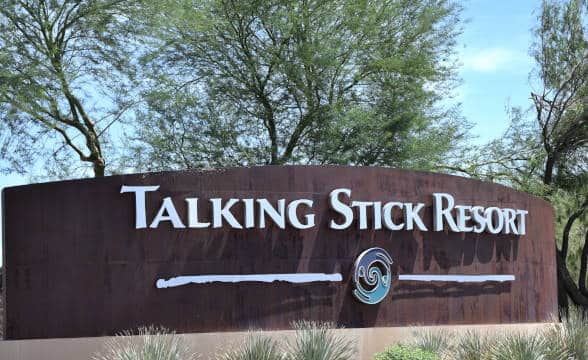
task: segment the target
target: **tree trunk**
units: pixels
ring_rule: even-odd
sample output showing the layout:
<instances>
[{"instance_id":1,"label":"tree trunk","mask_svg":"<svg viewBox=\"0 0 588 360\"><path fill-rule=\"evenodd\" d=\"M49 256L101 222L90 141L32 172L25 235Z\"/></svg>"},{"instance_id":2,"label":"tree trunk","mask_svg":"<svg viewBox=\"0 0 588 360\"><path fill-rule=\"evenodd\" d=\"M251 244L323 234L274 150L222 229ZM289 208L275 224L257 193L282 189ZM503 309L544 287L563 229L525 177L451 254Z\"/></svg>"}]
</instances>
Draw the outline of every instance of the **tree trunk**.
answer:
<instances>
[{"instance_id":1,"label":"tree trunk","mask_svg":"<svg viewBox=\"0 0 588 360\"><path fill-rule=\"evenodd\" d=\"M551 184L553 180L553 173L555 161L555 157L551 155L548 155L545 166L544 178L543 181L545 185L551 185Z\"/></svg>"},{"instance_id":2,"label":"tree trunk","mask_svg":"<svg viewBox=\"0 0 588 360\"><path fill-rule=\"evenodd\" d=\"M575 282L572 278L569 272L565 263L562 258L560 253L556 251L557 263L558 285L558 289L562 289L562 293L557 297L564 297L563 291L565 291L565 299L561 304L560 302L560 307L567 305L568 301L567 302L568 296L575 305L583 307L588 307L588 297L581 293Z\"/></svg>"},{"instance_id":3,"label":"tree trunk","mask_svg":"<svg viewBox=\"0 0 588 360\"><path fill-rule=\"evenodd\" d=\"M94 177L98 178L99 177L104 177L105 175L105 168L106 166L103 160L101 158L100 160L96 160L93 164Z\"/></svg>"},{"instance_id":4,"label":"tree trunk","mask_svg":"<svg viewBox=\"0 0 588 360\"><path fill-rule=\"evenodd\" d=\"M558 310L559 316L567 316L569 307L569 299L568 294L562 280L561 276L561 272L558 266L557 273L558 296Z\"/></svg>"}]
</instances>

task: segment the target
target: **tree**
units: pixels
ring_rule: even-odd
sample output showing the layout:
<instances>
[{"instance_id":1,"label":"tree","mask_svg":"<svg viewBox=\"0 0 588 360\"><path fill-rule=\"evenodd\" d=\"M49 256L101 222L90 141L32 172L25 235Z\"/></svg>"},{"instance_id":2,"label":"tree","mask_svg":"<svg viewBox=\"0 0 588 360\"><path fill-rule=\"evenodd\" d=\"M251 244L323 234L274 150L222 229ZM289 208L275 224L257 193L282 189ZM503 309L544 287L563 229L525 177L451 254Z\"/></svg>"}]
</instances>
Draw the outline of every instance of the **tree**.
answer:
<instances>
[{"instance_id":1,"label":"tree","mask_svg":"<svg viewBox=\"0 0 588 360\"><path fill-rule=\"evenodd\" d=\"M539 26L536 31L537 41L534 47L534 56L539 65L539 77L543 88L542 92L532 94L537 121L541 129L541 137L545 158L542 182L548 187L575 192L578 200L574 209L569 214L561 235L561 246L557 251L560 304L567 307L568 297L576 304L588 307L588 292L586 288L586 277L588 262L588 226L584 215L588 207L588 61L588 39L586 35L588 16L588 3L580 0L569 0L564 2L544 1ZM577 220L582 221L585 234L583 249L580 255L580 268L577 282L572 279L568 268L567 259L572 228Z\"/></svg>"},{"instance_id":2,"label":"tree","mask_svg":"<svg viewBox=\"0 0 588 360\"><path fill-rule=\"evenodd\" d=\"M50 156L57 160L64 159L69 163L72 154L92 166L94 176L104 176L107 163L104 152L105 135L109 127L121 118L130 105L126 97L128 91L123 70L129 57L131 43L128 38L121 37L120 31L128 22L127 13L133 2L118 0L4 0L0 8L0 141L2 152L1 159L10 164L4 170L27 173L36 160L47 161Z\"/></svg>"},{"instance_id":3,"label":"tree","mask_svg":"<svg viewBox=\"0 0 588 360\"><path fill-rule=\"evenodd\" d=\"M142 159L145 169L187 168L207 166L301 163L318 164L391 165L423 168L442 159L461 137L467 127L460 123L453 109L442 108L440 101L455 83L453 54L460 8L452 2L444 0L344 1L297 1L283 0L261 1L208 0L200 2L169 0L147 10L166 16L159 20L150 41L152 52L143 58L149 76L144 93L147 104L137 115L139 122L134 134L139 141L131 158Z\"/></svg>"},{"instance_id":4,"label":"tree","mask_svg":"<svg viewBox=\"0 0 588 360\"><path fill-rule=\"evenodd\" d=\"M524 112L516 108L511 114L512 124L505 136L479 149L476 155L464 160L465 166L452 166L450 170L468 174L472 176L503 182L514 187L543 197L552 203L556 211L557 251L557 265L560 308L566 311L569 301L588 309L588 291L585 286L588 269L588 41L586 29L588 25L588 3L584 0L545 0L542 4L538 26L535 30L536 41L530 50L537 63L537 71L532 74L539 90L531 93L532 107L529 111L533 116L529 120Z\"/></svg>"}]
</instances>

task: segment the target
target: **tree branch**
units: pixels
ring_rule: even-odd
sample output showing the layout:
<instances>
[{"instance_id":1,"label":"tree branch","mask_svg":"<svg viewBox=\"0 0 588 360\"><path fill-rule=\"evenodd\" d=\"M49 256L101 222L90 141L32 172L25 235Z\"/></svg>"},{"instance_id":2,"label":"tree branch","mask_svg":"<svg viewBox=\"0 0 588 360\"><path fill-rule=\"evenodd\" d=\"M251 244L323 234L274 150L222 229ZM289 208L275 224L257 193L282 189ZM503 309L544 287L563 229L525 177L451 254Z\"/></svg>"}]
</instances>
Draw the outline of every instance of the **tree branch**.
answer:
<instances>
[{"instance_id":1,"label":"tree branch","mask_svg":"<svg viewBox=\"0 0 588 360\"><path fill-rule=\"evenodd\" d=\"M562 247L559 251L563 260L566 261L568 252L569 244L569 234L574 223L584 212L588 206L588 197L582 204L568 219L562 233Z\"/></svg>"}]
</instances>

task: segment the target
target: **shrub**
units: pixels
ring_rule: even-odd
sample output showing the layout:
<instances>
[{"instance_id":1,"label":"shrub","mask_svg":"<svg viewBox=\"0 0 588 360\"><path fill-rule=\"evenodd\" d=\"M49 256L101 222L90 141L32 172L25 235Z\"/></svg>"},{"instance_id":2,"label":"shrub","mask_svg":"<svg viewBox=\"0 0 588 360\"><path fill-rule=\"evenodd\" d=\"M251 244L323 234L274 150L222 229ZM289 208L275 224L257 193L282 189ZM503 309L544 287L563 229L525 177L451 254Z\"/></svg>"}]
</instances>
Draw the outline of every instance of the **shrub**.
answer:
<instances>
[{"instance_id":1,"label":"shrub","mask_svg":"<svg viewBox=\"0 0 588 360\"><path fill-rule=\"evenodd\" d=\"M181 337L179 337L173 332L169 332L168 330L151 326L151 327L140 327L137 334L127 331L113 338L105 343L105 353L98 353L93 356L93 360L193 360L198 358L195 354L190 352L189 347L184 344ZM130 337L138 334L139 338Z\"/></svg>"},{"instance_id":2,"label":"shrub","mask_svg":"<svg viewBox=\"0 0 588 360\"><path fill-rule=\"evenodd\" d=\"M388 348L384 351L375 355L373 360L440 360L440 357L433 352L429 350L422 349L414 346L404 345L395 345Z\"/></svg>"},{"instance_id":3,"label":"shrub","mask_svg":"<svg viewBox=\"0 0 588 360\"><path fill-rule=\"evenodd\" d=\"M451 332L444 332L433 330L422 330L414 333L415 339L412 344L414 347L422 349L437 354L441 354L449 348L450 344L450 338L452 334Z\"/></svg>"},{"instance_id":4,"label":"shrub","mask_svg":"<svg viewBox=\"0 0 588 360\"><path fill-rule=\"evenodd\" d=\"M545 359L544 352L544 345L540 336L534 335L529 335L517 333L510 334L506 334L503 336L496 339L489 347L488 360L538 360Z\"/></svg>"},{"instance_id":5,"label":"shrub","mask_svg":"<svg viewBox=\"0 0 588 360\"><path fill-rule=\"evenodd\" d=\"M579 309L571 309L567 316L562 316L562 321L551 325L544 333L544 340L546 351L546 359L588 359L588 323L585 315Z\"/></svg>"},{"instance_id":6,"label":"shrub","mask_svg":"<svg viewBox=\"0 0 588 360\"><path fill-rule=\"evenodd\" d=\"M224 353L217 358L220 360L279 360L283 358L279 348L278 342L268 337L252 334L250 334L241 345Z\"/></svg>"},{"instance_id":7,"label":"shrub","mask_svg":"<svg viewBox=\"0 0 588 360\"><path fill-rule=\"evenodd\" d=\"M337 336L333 331L334 325L330 323L320 323L304 321L293 323L292 327L296 330L293 342L289 341L286 345L286 359L291 360L350 360L356 358L356 350L355 343L342 336Z\"/></svg>"},{"instance_id":8,"label":"shrub","mask_svg":"<svg viewBox=\"0 0 588 360\"><path fill-rule=\"evenodd\" d=\"M474 331L468 331L456 339L454 349L454 353L452 357L457 360L482 360L487 353L489 348L490 342L489 338Z\"/></svg>"}]
</instances>

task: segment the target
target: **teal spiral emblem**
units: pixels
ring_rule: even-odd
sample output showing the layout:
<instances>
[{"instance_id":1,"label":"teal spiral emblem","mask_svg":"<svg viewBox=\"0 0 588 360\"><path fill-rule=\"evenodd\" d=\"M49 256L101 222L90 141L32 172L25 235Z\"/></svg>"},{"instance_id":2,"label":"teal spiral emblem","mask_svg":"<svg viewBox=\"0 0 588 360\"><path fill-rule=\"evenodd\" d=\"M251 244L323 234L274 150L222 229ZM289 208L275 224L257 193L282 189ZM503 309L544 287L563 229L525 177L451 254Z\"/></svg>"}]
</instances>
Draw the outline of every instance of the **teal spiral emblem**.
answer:
<instances>
[{"instance_id":1,"label":"teal spiral emblem","mask_svg":"<svg viewBox=\"0 0 588 360\"><path fill-rule=\"evenodd\" d=\"M355 262L353 279L355 288L353 291L354 296L360 301L366 304L376 304L382 301L388 293L391 286L391 266L393 262L389 254L382 248L375 247L363 251L358 257Z\"/></svg>"}]
</instances>

